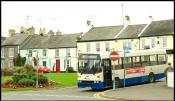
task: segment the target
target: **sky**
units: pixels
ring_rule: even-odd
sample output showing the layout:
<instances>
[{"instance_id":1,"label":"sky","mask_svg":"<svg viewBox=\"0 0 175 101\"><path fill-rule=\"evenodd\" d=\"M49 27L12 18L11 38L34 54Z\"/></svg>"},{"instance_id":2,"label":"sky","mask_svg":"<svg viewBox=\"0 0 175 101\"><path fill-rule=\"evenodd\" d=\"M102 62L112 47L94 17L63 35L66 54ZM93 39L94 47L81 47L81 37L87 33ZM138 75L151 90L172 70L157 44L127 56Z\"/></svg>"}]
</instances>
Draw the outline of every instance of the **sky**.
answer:
<instances>
[{"instance_id":1,"label":"sky","mask_svg":"<svg viewBox=\"0 0 175 101\"><path fill-rule=\"evenodd\" d=\"M40 28L45 28L47 32L50 30L58 31L58 30L65 34L84 32L85 29L86 31L86 21L90 19L95 27L100 26L109 26L122 25L124 16L127 15L130 17L130 24L139 24L148 23L149 21L148 16L152 16L154 21L159 20L174 19L174 5L173 1L163 2L158 1L154 2L147 1L143 2L143 1L139 2L129 1L126 2L122 1L119 2L115 1L102 1L90 1L54 1L2 1L1 4L1 36L9 37L8 30L11 29L15 29L17 34L18 32L19 34L21 26L26 27L31 27L31 26L35 27L35 32L38 33ZM122 11L122 3L123 5L123 14ZM29 15L28 19L30 20L26 20Z\"/></svg>"}]
</instances>

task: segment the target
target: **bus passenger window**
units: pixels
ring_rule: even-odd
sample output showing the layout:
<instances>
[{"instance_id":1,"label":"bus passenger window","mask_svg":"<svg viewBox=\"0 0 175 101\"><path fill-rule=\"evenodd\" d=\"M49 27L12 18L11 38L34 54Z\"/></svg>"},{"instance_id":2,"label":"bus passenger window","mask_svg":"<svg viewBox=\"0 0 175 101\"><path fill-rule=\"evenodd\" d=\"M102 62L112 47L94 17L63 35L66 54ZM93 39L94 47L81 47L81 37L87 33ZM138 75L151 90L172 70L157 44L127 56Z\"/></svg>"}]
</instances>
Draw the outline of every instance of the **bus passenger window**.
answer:
<instances>
[{"instance_id":1,"label":"bus passenger window","mask_svg":"<svg viewBox=\"0 0 175 101\"><path fill-rule=\"evenodd\" d=\"M157 65L157 55L151 55L150 58L150 65Z\"/></svg>"},{"instance_id":2,"label":"bus passenger window","mask_svg":"<svg viewBox=\"0 0 175 101\"><path fill-rule=\"evenodd\" d=\"M126 57L124 58L125 62L125 68L132 68L131 57Z\"/></svg>"},{"instance_id":3,"label":"bus passenger window","mask_svg":"<svg viewBox=\"0 0 175 101\"><path fill-rule=\"evenodd\" d=\"M141 66L140 57L138 55L137 57L133 57L133 67L140 67Z\"/></svg>"},{"instance_id":4,"label":"bus passenger window","mask_svg":"<svg viewBox=\"0 0 175 101\"><path fill-rule=\"evenodd\" d=\"M158 63L161 64L166 64L167 63L166 59L166 55L158 55Z\"/></svg>"},{"instance_id":5,"label":"bus passenger window","mask_svg":"<svg viewBox=\"0 0 175 101\"><path fill-rule=\"evenodd\" d=\"M117 61L116 68L117 69L122 69L122 59L120 57Z\"/></svg>"},{"instance_id":6,"label":"bus passenger window","mask_svg":"<svg viewBox=\"0 0 175 101\"><path fill-rule=\"evenodd\" d=\"M142 64L142 66L149 66L149 58L151 58L147 55L145 56L141 56Z\"/></svg>"}]
</instances>

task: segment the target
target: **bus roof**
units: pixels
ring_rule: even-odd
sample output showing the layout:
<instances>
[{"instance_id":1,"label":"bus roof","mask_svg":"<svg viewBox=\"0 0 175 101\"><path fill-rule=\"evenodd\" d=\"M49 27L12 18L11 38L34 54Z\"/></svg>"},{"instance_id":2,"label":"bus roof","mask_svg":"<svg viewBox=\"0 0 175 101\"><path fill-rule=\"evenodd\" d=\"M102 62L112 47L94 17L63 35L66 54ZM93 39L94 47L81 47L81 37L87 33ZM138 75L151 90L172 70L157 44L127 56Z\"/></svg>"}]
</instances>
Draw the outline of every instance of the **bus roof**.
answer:
<instances>
[{"instance_id":1,"label":"bus roof","mask_svg":"<svg viewBox=\"0 0 175 101\"><path fill-rule=\"evenodd\" d=\"M147 55L162 54L166 54L166 49L158 49L160 50L154 49L149 49L145 50L132 50L128 52L130 53L125 53L125 57L136 56ZM111 52L103 52L105 53L99 52L101 53L80 53L83 54L98 54L102 57L100 58L109 58L109 56ZM119 55L119 57L124 57L124 51L117 51Z\"/></svg>"}]
</instances>

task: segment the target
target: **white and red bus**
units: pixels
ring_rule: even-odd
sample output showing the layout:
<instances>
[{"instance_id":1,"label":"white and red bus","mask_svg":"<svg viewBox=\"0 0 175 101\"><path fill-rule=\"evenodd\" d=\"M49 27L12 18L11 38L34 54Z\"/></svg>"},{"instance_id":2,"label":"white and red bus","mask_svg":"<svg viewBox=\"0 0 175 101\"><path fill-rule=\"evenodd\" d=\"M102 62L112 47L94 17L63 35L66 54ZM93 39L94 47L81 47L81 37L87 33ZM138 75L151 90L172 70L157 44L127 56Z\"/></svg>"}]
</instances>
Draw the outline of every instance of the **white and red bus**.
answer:
<instances>
[{"instance_id":1,"label":"white and red bus","mask_svg":"<svg viewBox=\"0 0 175 101\"><path fill-rule=\"evenodd\" d=\"M125 85L137 84L147 82L153 83L156 80L158 80L165 77L164 71L167 66L167 59L166 50L139 50L135 51L131 51L125 55L124 54L123 52L118 52L119 54L119 59L114 63L110 61L109 55L110 53L105 54L101 55L96 53L80 53L78 59L78 73L77 71L78 79L78 84L77 82L78 88L92 87L90 88L94 89L101 89L109 87L112 87L113 83L114 80L115 82L115 86L116 88L121 87Z\"/></svg>"}]
</instances>

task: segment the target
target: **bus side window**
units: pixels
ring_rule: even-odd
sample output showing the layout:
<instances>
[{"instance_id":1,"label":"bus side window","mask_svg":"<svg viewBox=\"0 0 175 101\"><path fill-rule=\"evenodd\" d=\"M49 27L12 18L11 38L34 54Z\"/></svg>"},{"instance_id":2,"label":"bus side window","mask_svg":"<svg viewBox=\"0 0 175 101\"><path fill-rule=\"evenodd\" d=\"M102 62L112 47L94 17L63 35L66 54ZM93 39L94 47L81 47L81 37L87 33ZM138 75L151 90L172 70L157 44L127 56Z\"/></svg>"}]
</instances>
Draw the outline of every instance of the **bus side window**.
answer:
<instances>
[{"instance_id":1,"label":"bus side window","mask_svg":"<svg viewBox=\"0 0 175 101\"><path fill-rule=\"evenodd\" d=\"M120 58L117 60L116 69L122 69L122 58Z\"/></svg>"},{"instance_id":2,"label":"bus side window","mask_svg":"<svg viewBox=\"0 0 175 101\"><path fill-rule=\"evenodd\" d=\"M125 62L124 61L125 64L125 68L132 68L131 57L126 57L124 58Z\"/></svg>"},{"instance_id":3,"label":"bus side window","mask_svg":"<svg viewBox=\"0 0 175 101\"><path fill-rule=\"evenodd\" d=\"M141 56L142 64L142 66L149 66L150 64L150 56L148 55L144 55L146 56Z\"/></svg>"},{"instance_id":4,"label":"bus side window","mask_svg":"<svg viewBox=\"0 0 175 101\"><path fill-rule=\"evenodd\" d=\"M157 65L157 55L150 55L150 65Z\"/></svg>"},{"instance_id":5,"label":"bus side window","mask_svg":"<svg viewBox=\"0 0 175 101\"><path fill-rule=\"evenodd\" d=\"M166 64L167 63L166 59L166 55L164 54L162 55L158 55L158 63L161 64Z\"/></svg>"},{"instance_id":6,"label":"bus side window","mask_svg":"<svg viewBox=\"0 0 175 101\"><path fill-rule=\"evenodd\" d=\"M133 56L133 67L140 67L141 65L141 61L139 56L135 56L134 58Z\"/></svg>"}]
</instances>

